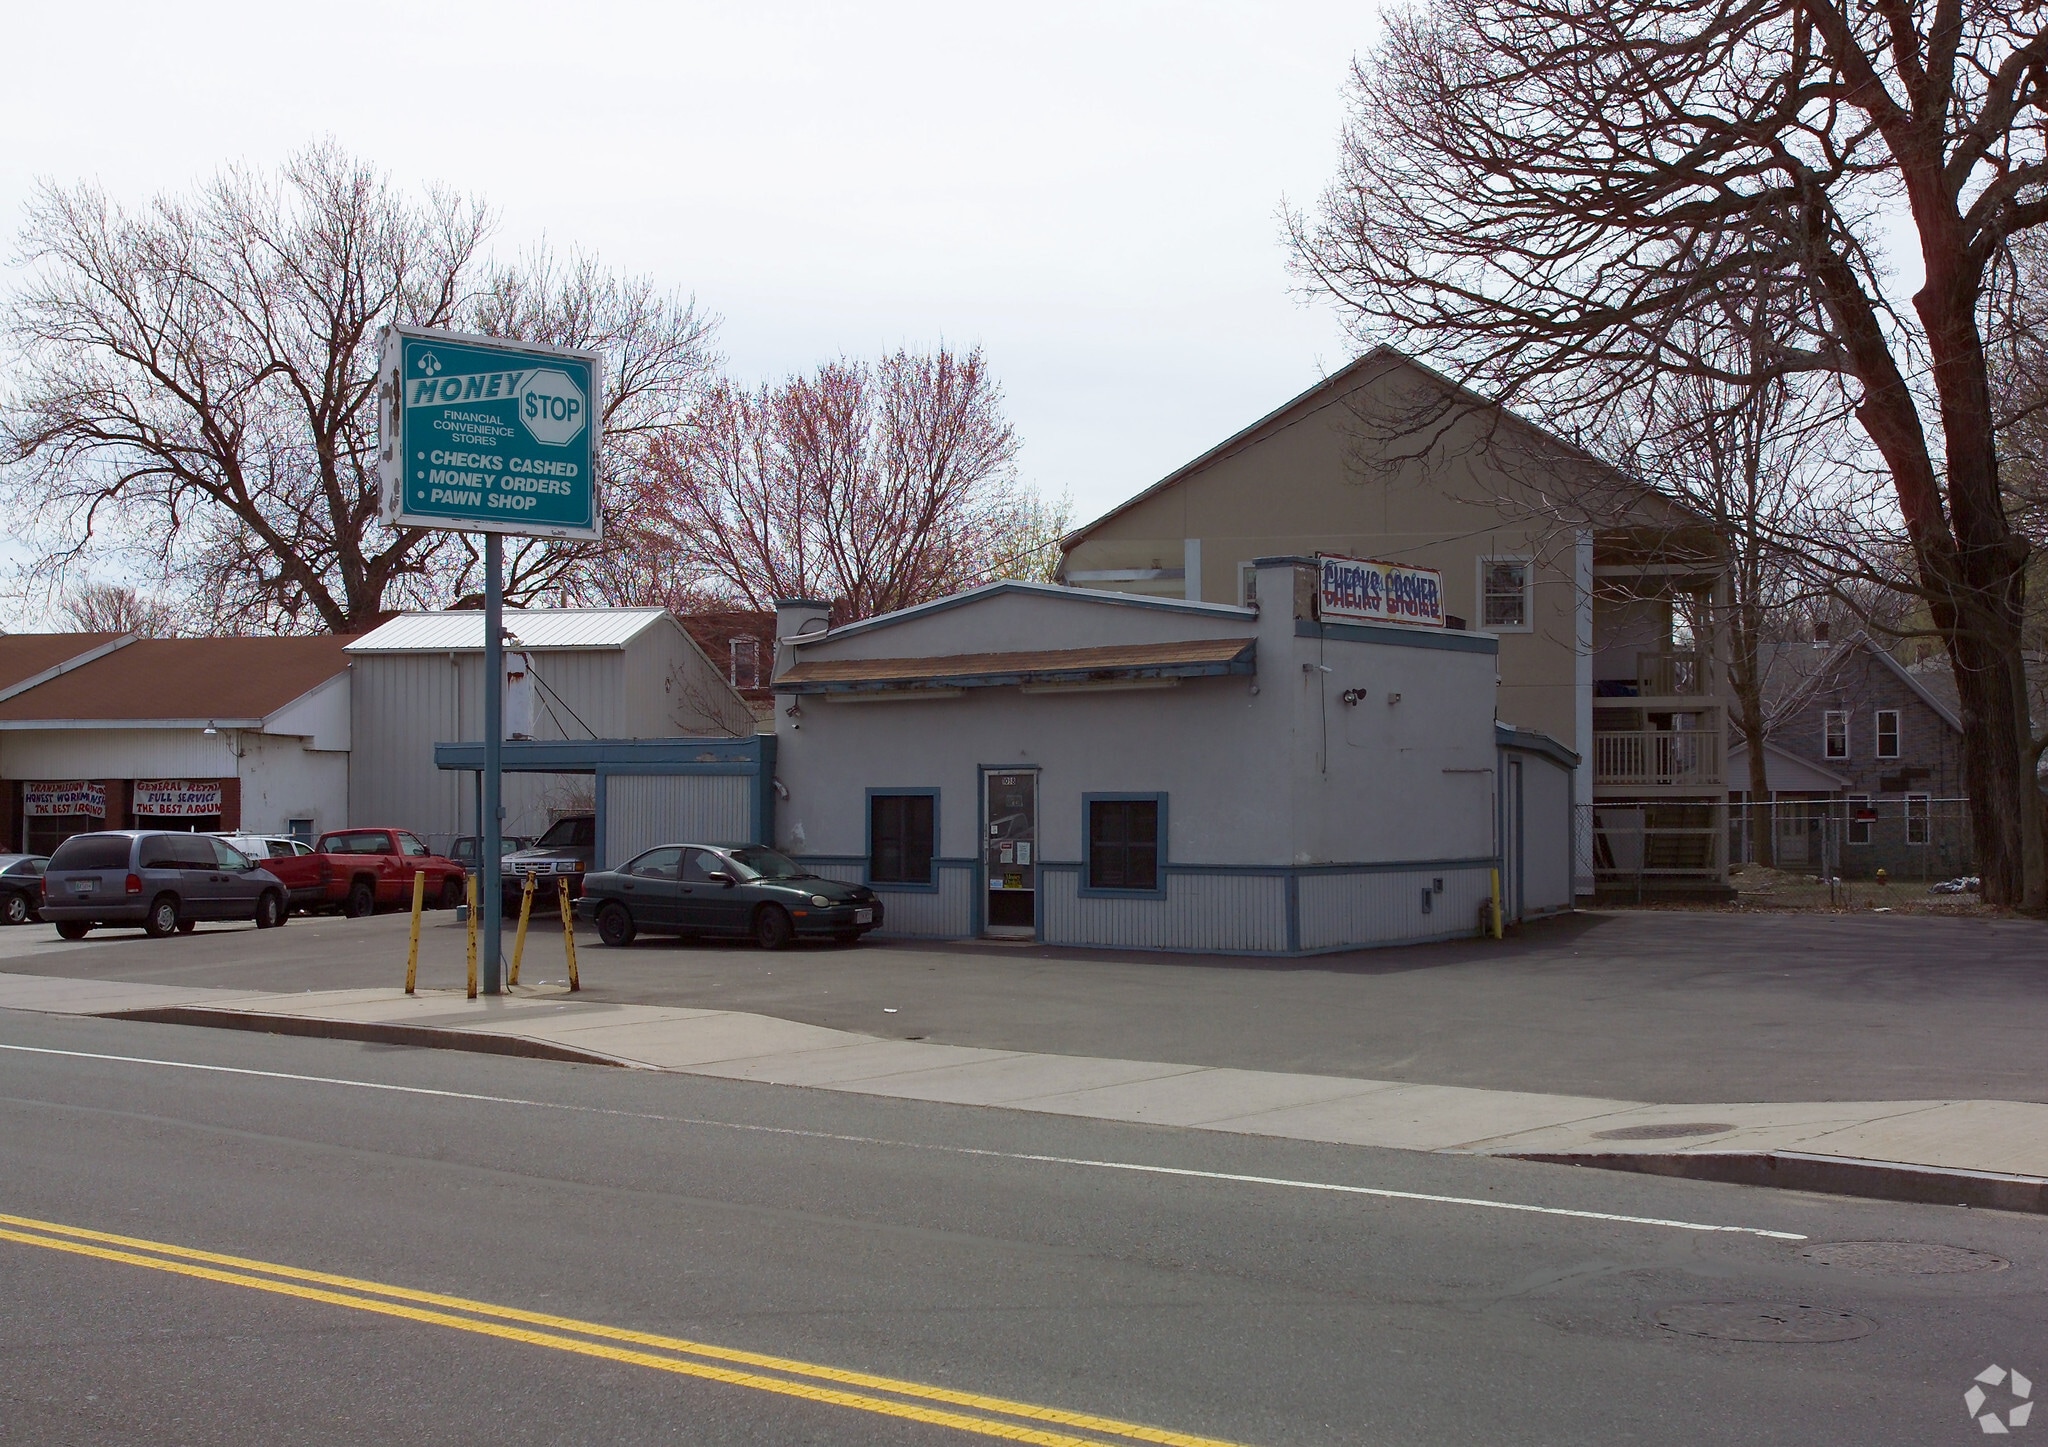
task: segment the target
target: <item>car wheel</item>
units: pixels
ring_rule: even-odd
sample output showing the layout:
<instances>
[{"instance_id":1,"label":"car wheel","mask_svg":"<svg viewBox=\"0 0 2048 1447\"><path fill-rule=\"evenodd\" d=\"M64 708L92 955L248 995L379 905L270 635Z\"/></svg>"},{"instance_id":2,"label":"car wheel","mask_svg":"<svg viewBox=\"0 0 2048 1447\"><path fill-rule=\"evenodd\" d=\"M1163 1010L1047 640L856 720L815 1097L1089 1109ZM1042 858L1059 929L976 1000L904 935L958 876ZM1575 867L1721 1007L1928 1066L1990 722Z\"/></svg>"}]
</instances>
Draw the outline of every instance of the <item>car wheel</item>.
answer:
<instances>
[{"instance_id":1,"label":"car wheel","mask_svg":"<svg viewBox=\"0 0 2048 1447\"><path fill-rule=\"evenodd\" d=\"M442 909L453 910L465 904L467 899L466 882L463 877L448 877L443 882L439 904Z\"/></svg>"},{"instance_id":2,"label":"car wheel","mask_svg":"<svg viewBox=\"0 0 2048 1447\"><path fill-rule=\"evenodd\" d=\"M62 939L76 941L84 938L92 926L86 921L57 921L56 928L58 934Z\"/></svg>"},{"instance_id":3,"label":"car wheel","mask_svg":"<svg viewBox=\"0 0 2048 1447\"><path fill-rule=\"evenodd\" d=\"M32 909L27 896L17 892L10 892L5 895L4 906L4 920L8 926L28 924L32 914Z\"/></svg>"},{"instance_id":4,"label":"car wheel","mask_svg":"<svg viewBox=\"0 0 2048 1447\"><path fill-rule=\"evenodd\" d=\"M778 905L769 904L761 907L755 916L753 933L756 943L764 950L779 950L788 945L794 936L794 928L788 913Z\"/></svg>"},{"instance_id":5,"label":"car wheel","mask_svg":"<svg viewBox=\"0 0 2048 1447\"><path fill-rule=\"evenodd\" d=\"M150 905L144 924L145 933L154 938L168 937L178 929L181 923L178 902L173 895L161 895Z\"/></svg>"},{"instance_id":6,"label":"car wheel","mask_svg":"<svg viewBox=\"0 0 2048 1447\"><path fill-rule=\"evenodd\" d=\"M287 912L282 898L274 892L265 892L259 899L254 918L258 929L271 929L280 927L286 922Z\"/></svg>"},{"instance_id":7,"label":"car wheel","mask_svg":"<svg viewBox=\"0 0 2048 1447\"><path fill-rule=\"evenodd\" d=\"M623 947L631 944L637 933L636 925L627 909L618 903L609 903L597 912L597 922L600 940L606 945L612 947Z\"/></svg>"},{"instance_id":8,"label":"car wheel","mask_svg":"<svg viewBox=\"0 0 2048 1447\"><path fill-rule=\"evenodd\" d=\"M351 887L345 899L343 910L345 916L351 918L365 917L374 913L376 905L374 886L368 880L357 880Z\"/></svg>"}]
</instances>

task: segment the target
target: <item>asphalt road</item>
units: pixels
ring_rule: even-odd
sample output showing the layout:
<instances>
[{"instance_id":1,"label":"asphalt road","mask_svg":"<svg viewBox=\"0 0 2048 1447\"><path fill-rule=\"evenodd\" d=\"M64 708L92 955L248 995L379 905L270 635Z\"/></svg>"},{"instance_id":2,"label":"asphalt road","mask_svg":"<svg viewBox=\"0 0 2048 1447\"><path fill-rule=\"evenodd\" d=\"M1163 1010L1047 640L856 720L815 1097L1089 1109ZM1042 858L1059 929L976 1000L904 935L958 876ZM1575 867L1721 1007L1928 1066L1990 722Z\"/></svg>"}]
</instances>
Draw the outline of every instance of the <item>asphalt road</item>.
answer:
<instances>
[{"instance_id":1,"label":"asphalt road","mask_svg":"<svg viewBox=\"0 0 2048 1447\"><path fill-rule=\"evenodd\" d=\"M1928 1443L1981 1440L1962 1394L1993 1361L2048 1382L2048 1220L1643 1178L1512 1162L1318 1146L532 1061L0 1012L0 1338L0 1440L9 1443L913 1443L991 1440L947 1421L1010 1422L1052 1441L1172 1441L1119 1423L1246 1443ZM2006 1268L1917 1275L1815 1262L1818 1242L1913 1241L1994 1254ZM1770 1334L1773 1321L1863 1334L1837 1341L1734 1341L1664 1325Z\"/></svg>"},{"instance_id":2,"label":"asphalt road","mask_svg":"<svg viewBox=\"0 0 2048 1447\"><path fill-rule=\"evenodd\" d=\"M618 952L586 938L580 955L589 998L750 1011L887 1037L920 1037L959 1045L1667 1102L1962 1098L2048 1101L2041 1042L2048 1037L2048 992L2040 988L2048 927L2033 920L1617 910L1535 925L1507 943L1467 942L1292 960L1066 951L986 944L803 948L771 956L743 943L690 946L653 938ZM290 990L397 984L402 978L408 920L389 915L368 920L296 919L282 932L206 928L190 939L147 940L134 931L63 945L47 926L0 931L0 970L177 984ZM463 930L436 913L424 933L423 981L461 983ZM560 925L534 931L526 978L562 978Z\"/></svg>"}]
</instances>

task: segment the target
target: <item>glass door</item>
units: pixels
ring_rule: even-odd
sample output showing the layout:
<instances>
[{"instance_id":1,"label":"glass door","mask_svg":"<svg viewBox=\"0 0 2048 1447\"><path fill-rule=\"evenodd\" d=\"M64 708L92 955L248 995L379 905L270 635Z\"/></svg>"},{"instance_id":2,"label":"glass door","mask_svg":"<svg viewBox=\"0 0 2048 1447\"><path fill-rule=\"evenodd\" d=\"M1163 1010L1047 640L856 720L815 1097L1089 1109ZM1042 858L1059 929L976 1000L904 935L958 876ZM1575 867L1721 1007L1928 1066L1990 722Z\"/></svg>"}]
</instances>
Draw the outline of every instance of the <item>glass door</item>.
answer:
<instances>
[{"instance_id":1,"label":"glass door","mask_svg":"<svg viewBox=\"0 0 2048 1447\"><path fill-rule=\"evenodd\" d=\"M988 934L1028 937L1036 933L1036 770L985 771L985 811L984 866L988 888L985 919Z\"/></svg>"}]
</instances>

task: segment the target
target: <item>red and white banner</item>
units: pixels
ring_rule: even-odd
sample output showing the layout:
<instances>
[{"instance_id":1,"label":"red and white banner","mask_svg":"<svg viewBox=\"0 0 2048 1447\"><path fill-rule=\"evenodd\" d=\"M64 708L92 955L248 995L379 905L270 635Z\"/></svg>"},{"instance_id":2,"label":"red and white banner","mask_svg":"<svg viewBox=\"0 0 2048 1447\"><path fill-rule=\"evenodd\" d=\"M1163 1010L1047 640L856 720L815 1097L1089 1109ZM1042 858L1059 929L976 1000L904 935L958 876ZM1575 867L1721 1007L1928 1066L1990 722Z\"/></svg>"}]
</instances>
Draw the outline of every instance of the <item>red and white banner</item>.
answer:
<instances>
[{"instance_id":1,"label":"red and white banner","mask_svg":"<svg viewBox=\"0 0 2048 1447\"><path fill-rule=\"evenodd\" d=\"M30 782L23 785L23 812L25 816L38 817L81 816L104 819L107 812L104 785L86 781Z\"/></svg>"},{"instance_id":2,"label":"red and white banner","mask_svg":"<svg viewBox=\"0 0 2048 1447\"><path fill-rule=\"evenodd\" d=\"M134 783L130 809L134 815L161 818L195 818L218 816L221 812L221 787L219 781L139 780Z\"/></svg>"}]
</instances>

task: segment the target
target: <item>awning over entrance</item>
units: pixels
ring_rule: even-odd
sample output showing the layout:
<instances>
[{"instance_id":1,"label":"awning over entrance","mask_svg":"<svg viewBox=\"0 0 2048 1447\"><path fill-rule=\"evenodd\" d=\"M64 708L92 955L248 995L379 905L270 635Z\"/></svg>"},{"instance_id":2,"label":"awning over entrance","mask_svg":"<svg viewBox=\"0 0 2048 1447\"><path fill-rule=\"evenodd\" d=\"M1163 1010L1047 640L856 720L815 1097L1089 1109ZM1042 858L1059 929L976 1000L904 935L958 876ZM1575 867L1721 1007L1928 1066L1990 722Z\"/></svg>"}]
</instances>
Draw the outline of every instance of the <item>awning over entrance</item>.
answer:
<instances>
[{"instance_id":1,"label":"awning over entrance","mask_svg":"<svg viewBox=\"0 0 2048 1447\"><path fill-rule=\"evenodd\" d=\"M1198 678L1254 673L1255 639L1227 638L1066 649L902 658L824 659L800 661L773 683L777 693L820 694L976 688L1027 685L1080 685L1130 680Z\"/></svg>"}]
</instances>

